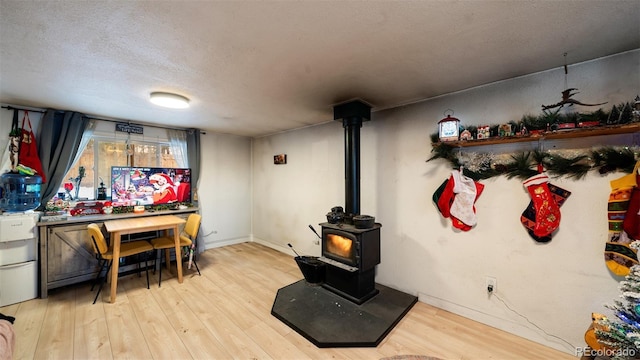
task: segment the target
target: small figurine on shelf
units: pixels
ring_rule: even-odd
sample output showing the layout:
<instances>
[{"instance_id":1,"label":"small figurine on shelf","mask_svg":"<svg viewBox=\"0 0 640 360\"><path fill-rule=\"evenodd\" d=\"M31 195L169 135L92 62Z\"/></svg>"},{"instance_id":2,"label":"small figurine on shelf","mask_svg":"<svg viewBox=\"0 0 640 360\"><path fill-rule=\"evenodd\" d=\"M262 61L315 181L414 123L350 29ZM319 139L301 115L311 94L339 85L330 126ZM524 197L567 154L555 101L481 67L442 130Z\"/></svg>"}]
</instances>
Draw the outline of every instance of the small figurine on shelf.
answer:
<instances>
[{"instance_id":1,"label":"small figurine on shelf","mask_svg":"<svg viewBox=\"0 0 640 360\"><path fill-rule=\"evenodd\" d=\"M529 134L528 130L524 124L523 123L519 133L521 136L525 136L529 135Z\"/></svg>"},{"instance_id":2,"label":"small figurine on shelf","mask_svg":"<svg viewBox=\"0 0 640 360\"><path fill-rule=\"evenodd\" d=\"M488 139L490 136L490 127L487 125L482 125L477 127L477 139Z\"/></svg>"},{"instance_id":3,"label":"small figurine on shelf","mask_svg":"<svg viewBox=\"0 0 640 360\"><path fill-rule=\"evenodd\" d=\"M512 135L511 133L512 131L511 124L503 124L499 126L499 136L502 137L507 137Z\"/></svg>"},{"instance_id":4,"label":"small figurine on shelf","mask_svg":"<svg viewBox=\"0 0 640 360\"><path fill-rule=\"evenodd\" d=\"M460 135L460 140L473 140L473 137L471 132L467 129L464 129Z\"/></svg>"},{"instance_id":5,"label":"small figurine on shelf","mask_svg":"<svg viewBox=\"0 0 640 360\"><path fill-rule=\"evenodd\" d=\"M103 214L110 214L113 212L113 208L112 203L111 201L107 201L105 202L104 203L102 209Z\"/></svg>"}]
</instances>

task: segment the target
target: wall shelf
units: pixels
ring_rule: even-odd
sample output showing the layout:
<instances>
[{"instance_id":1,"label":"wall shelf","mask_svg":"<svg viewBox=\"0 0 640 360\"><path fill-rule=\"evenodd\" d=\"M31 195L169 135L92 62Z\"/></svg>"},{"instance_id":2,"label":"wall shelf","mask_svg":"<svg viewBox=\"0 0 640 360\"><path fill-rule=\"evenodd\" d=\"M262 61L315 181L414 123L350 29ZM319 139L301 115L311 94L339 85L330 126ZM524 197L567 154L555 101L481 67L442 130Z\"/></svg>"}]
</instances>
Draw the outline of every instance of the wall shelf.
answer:
<instances>
[{"instance_id":1,"label":"wall shelf","mask_svg":"<svg viewBox=\"0 0 640 360\"><path fill-rule=\"evenodd\" d=\"M455 147L468 147L489 145L514 143L540 141L547 140L568 139L607 135L626 134L640 132L640 123L630 123L632 124L603 126L588 128L576 128L576 129L545 132L540 134L525 136L495 137L487 139L475 140L469 140L445 142L437 142L432 144L434 147L443 144Z\"/></svg>"}]
</instances>

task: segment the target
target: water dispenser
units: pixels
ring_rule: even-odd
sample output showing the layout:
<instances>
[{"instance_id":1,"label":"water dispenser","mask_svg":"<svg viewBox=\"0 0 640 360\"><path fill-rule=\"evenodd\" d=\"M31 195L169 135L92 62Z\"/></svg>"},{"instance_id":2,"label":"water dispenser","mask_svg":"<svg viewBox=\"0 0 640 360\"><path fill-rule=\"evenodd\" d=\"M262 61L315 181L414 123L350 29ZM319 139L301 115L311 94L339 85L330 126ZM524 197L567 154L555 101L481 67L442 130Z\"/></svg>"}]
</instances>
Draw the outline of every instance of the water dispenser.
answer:
<instances>
[{"instance_id":1,"label":"water dispenser","mask_svg":"<svg viewBox=\"0 0 640 360\"><path fill-rule=\"evenodd\" d=\"M8 212L19 212L36 209L40 204L40 195L42 179L39 175L28 176L15 173L6 173L0 176L0 210Z\"/></svg>"}]
</instances>

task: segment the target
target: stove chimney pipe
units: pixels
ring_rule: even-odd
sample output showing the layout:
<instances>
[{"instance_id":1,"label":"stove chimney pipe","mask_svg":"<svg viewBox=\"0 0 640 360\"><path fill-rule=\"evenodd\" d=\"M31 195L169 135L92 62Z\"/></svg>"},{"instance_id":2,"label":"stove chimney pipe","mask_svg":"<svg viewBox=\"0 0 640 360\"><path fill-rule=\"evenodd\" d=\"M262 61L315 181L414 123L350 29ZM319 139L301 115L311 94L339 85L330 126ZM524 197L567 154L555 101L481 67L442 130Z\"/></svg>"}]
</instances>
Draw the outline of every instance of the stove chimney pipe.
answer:
<instances>
[{"instance_id":1,"label":"stove chimney pipe","mask_svg":"<svg viewBox=\"0 0 640 360\"><path fill-rule=\"evenodd\" d=\"M371 110L371 106L359 100L356 100L334 106L334 120L342 121L345 132L345 213L348 215L360 215L360 130L363 121L370 121Z\"/></svg>"}]
</instances>

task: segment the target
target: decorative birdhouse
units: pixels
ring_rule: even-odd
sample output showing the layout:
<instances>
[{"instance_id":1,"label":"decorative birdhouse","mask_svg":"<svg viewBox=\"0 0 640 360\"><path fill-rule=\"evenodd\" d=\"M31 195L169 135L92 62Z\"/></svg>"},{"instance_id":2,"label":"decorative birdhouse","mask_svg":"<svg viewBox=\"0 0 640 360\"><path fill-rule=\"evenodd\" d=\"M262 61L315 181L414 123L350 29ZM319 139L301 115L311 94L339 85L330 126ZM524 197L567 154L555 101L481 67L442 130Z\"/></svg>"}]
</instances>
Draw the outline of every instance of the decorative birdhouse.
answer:
<instances>
[{"instance_id":1,"label":"decorative birdhouse","mask_svg":"<svg viewBox=\"0 0 640 360\"><path fill-rule=\"evenodd\" d=\"M447 110L452 113L447 115L447 111L445 111L446 118L444 118L438 122L439 130L439 139L441 142L452 141L459 141L459 128L460 120L456 118L451 116L454 112L451 110Z\"/></svg>"},{"instance_id":2,"label":"decorative birdhouse","mask_svg":"<svg viewBox=\"0 0 640 360\"><path fill-rule=\"evenodd\" d=\"M464 140L473 140L473 136L471 132L467 129L466 129L462 131L459 138L461 141Z\"/></svg>"},{"instance_id":3,"label":"decorative birdhouse","mask_svg":"<svg viewBox=\"0 0 640 360\"><path fill-rule=\"evenodd\" d=\"M490 126L488 125L481 125L477 127L477 139L488 139L490 136Z\"/></svg>"}]
</instances>

